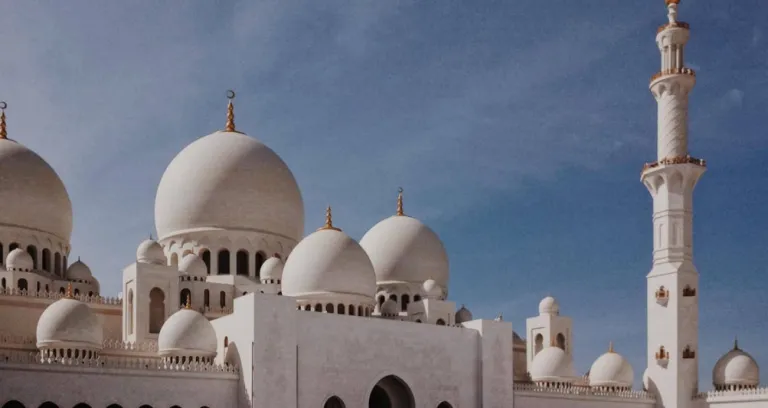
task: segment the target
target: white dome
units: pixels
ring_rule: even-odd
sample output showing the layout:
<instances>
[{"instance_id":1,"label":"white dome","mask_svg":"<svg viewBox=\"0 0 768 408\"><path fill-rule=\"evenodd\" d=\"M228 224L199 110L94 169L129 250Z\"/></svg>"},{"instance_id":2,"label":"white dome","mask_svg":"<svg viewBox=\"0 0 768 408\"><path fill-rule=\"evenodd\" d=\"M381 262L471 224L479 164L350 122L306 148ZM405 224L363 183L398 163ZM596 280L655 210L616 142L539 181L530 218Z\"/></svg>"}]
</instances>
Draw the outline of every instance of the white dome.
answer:
<instances>
[{"instance_id":1,"label":"white dome","mask_svg":"<svg viewBox=\"0 0 768 408\"><path fill-rule=\"evenodd\" d=\"M430 299L437 299L441 297L443 293L441 289L437 283L434 279L428 279L423 282L422 286L422 290L423 290L426 297Z\"/></svg>"},{"instance_id":2,"label":"white dome","mask_svg":"<svg viewBox=\"0 0 768 408\"><path fill-rule=\"evenodd\" d=\"M207 267L205 263L198 255L193 253L189 253L183 257L181 261L178 266L179 271L187 275L195 277L205 277L208 275L207 271Z\"/></svg>"},{"instance_id":3,"label":"white dome","mask_svg":"<svg viewBox=\"0 0 768 408\"><path fill-rule=\"evenodd\" d=\"M736 347L727 353L717 361L713 370L713 384L716 389L733 386L740 387L755 387L759 385L759 368L752 356Z\"/></svg>"},{"instance_id":4,"label":"white dome","mask_svg":"<svg viewBox=\"0 0 768 408\"><path fill-rule=\"evenodd\" d=\"M143 263L164 265L167 261L162 246L157 241L150 239L144 241L138 246L136 256L138 262Z\"/></svg>"},{"instance_id":5,"label":"white dome","mask_svg":"<svg viewBox=\"0 0 768 408\"><path fill-rule=\"evenodd\" d=\"M89 281L93 279L91 271L89 267L79 259L77 261L70 265L66 272L66 278L73 281L80 280Z\"/></svg>"},{"instance_id":6,"label":"white dome","mask_svg":"<svg viewBox=\"0 0 768 408\"><path fill-rule=\"evenodd\" d=\"M44 310L38 321L36 335L38 348L70 348L102 349L103 331L98 318L87 304L71 298L63 298L53 303Z\"/></svg>"},{"instance_id":7,"label":"white dome","mask_svg":"<svg viewBox=\"0 0 768 408\"><path fill-rule=\"evenodd\" d=\"M538 382L572 383L575 378L575 372L569 357L564 350L554 346L543 348L534 358L529 371L533 382Z\"/></svg>"},{"instance_id":8,"label":"white dome","mask_svg":"<svg viewBox=\"0 0 768 408\"><path fill-rule=\"evenodd\" d=\"M463 305L462 305L460 309L456 312L455 317L455 322L458 324L466 322L473 320L473 316L471 312Z\"/></svg>"},{"instance_id":9,"label":"white dome","mask_svg":"<svg viewBox=\"0 0 768 408\"><path fill-rule=\"evenodd\" d=\"M371 228L361 239L360 244L368 254L374 267L377 283L398 282L421 283L428 279L433 279L442 287L448 287L449 277L449 265L447 253L439 237L428 227L417 219L407 216L400 216L396 215L383 220Z\"/></svg>"},{"instance_id":10,"label":"white dome","mask_svg":"<svg viewBox=\"0 0 768 408\"><path fill-rule=\"evenodd\" d=\"M271 257L264 262L261 267L259 276L261 280L281 280L282 278L284 266L283 261L279 258L275 257Z\"/></svg>"},{"instance_id":11,"label":"white dome","mask_svg":"<svg viewBox=\"0 0 768 408\"><path fill-rule=\"evenodd\" d=\"M631 388L634 381L634 375L632 367L624 357L617 353L611 350L601 356L593 363L589 372L589 385L593 387L606 387Z\"/></svg>"},{"instance_id":12,"label":"white dome","mask_svg":"<svg viewBox=\"0 0 768 408\"><path fill-rule=\"evenodd\" d=\"M304 238L293 250L285 265L282 283L282 293L287 296L300 297L317 295L336 294L357 295L373 299L376 291L376 280L372 265L366 253L357 242L340 230L332 229L321 229Z\"/></svg>"},{"instance_id":13,"label":"white dome","mask_svg":"<svg viewBox=\"0 0 768 408\"><path fill-rule=\"evenodd\" d=\"M539 311L540 315L550 314L553 315L559 315L559 305L556 300L556 299L551 296L548 296L541 300L539 307Z\"/></svg>"},{"instance_id":14,"label":"white dome","mask_svg":"<svg viewBox=\"0 0 768 408\"><path fill-rule=\"evenodd\" d=\"M20 248L16 248L7 255L5 265L7 270L12 271L32 271L34 264L33 260L30 254Z\"/></svg>"},{"instance_id":15,"label":"white dome","mask_svg":"<svg viewBox=\"0 0 768 408\"><path fill-rule=\"evenodd\" d=\"M400 310L399 309L398 304L395 300L391 299L387 299L382 305L380 309L380 314L384 317L391 317L399 315Z\"/></svg>"},{"instance_id":16,"label":"white dome","mask_svg":"<svg viewBox=\"0 0 768 408\"><path fill-rule=\"evenodd\" d=\"M0 225L20 227L49 233L68 243L72 232L72 206L64 184L54 170L39 155L22 145L10 139L0 139L0 200L3 204L3 209L0 213Z\"/></svg>"},{"instance_id":17,"label":"white dome","mask_svg":"<svg viewBox=\"0 0 768 408\"><path fill-rule=\"evenodd\" d=\"M162 177L157 192L155 204L155 220L157 232L162 239L174 234L197 229L224 229L254 231L274 234L297 241L302 238L304 227L304 211L302 197L295 179L288 167L276 153L258 140L241 133L219 131L196 140L185 148L172 160Z\"/></svg>"},{"instance_id":18,"label":"white dome","mask_svg":"<svg viewBox=\"0 0 768 408\"><path fill-rule=\"evenodd\" d=\"M216 356L217 344L217 336L212 324L201 314L195 310L183 308L172 315L163 325L158 336L158 351L161 356L171 356L188 357L192 356L211 357Z\"/></svg>"}]
</instances>

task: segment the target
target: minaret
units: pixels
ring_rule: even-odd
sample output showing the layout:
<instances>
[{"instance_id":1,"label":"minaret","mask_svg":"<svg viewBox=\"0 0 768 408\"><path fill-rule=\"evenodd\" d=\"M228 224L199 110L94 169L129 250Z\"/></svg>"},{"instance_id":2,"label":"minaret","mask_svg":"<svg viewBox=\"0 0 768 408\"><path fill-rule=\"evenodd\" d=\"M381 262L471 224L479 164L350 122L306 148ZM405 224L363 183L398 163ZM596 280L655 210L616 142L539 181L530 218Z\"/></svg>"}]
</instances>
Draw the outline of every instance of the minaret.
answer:
<instances>
[{"instance_id":1,"label":"minaret","mask_svg":"<svg viewBox=\"0 0 768 408\"><path fill-rule=\"evenodd\" d=\"M695 72L684 66L684 49L689 37L689 25L677 20L677 10L680 0L666 0L669 21L658 29L656 42L661 53L661 70L651 78L650 89L658 104L658 142L657 161L644 166L641 179L653 197L653 266L647 277L647 292L648 368L646 372L648 389L657 395L659 407L689 408L693 406L692 398L698 390L698 273L693 263L692 226L692 207L693 189L705 169L705 161L690 156L688 152L688 96L695 83Z\"/></svg>"}]
</instances>

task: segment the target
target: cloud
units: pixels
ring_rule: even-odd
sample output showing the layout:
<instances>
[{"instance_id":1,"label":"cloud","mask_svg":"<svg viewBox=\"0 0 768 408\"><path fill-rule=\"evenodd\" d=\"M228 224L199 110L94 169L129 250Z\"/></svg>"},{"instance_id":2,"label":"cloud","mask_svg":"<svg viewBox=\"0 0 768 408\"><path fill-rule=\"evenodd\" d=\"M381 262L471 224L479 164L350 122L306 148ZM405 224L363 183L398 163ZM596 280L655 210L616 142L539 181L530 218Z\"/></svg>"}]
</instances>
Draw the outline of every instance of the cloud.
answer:
<instances>
[{"instance_id":1,"label":"cloud","mask_svg":"<svg viewBox=\"0 0 768 408\"><path fill-rule=\"evenodd\" d=\"M734 109L742 108L745 92L739 89L734 88L729 90L722 96L721 101L721 108L725 110Z\"/></svg>"}]
</instances>

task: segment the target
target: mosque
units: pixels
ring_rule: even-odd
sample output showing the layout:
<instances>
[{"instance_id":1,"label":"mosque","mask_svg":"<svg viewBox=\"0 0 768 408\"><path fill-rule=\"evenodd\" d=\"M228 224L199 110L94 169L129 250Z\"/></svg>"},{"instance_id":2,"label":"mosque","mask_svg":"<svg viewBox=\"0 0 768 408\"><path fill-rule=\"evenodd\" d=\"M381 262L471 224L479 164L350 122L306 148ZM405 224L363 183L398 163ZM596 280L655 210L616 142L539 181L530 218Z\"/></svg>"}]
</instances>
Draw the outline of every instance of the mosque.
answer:
<instances>
[{"instance_id":1,"label":"mosque","mask_svg":"<svg viewBox=\"0 0 768 408\"><path fill-rule=\"evenodd\" d=\"M641 408L768 407L768 389L759 387L759 369L754 359L735 344L713 367L712 391L700 392L698 373L698 275L692 255L692 192L707 163L690 156L687 146L688 96L695 83L695 72L684 65L684 49L689 37L689 24L677 20L678 0L666 0L669 20L657 30L656 42L661 54L661 70L651 78L650 89L658 104L658 158L642 168L641 180L653 198L653 263L647 278L647 364L642 375L643 390L633 388L638 372L610 345L585 374L576 373L573 366L573 325L552 296L543 299L519 336L500 316L491 320L474 318L470 310L449 300L449 260L440 238L426 225L405 212L402 190L390 216L372 227L358 243L333 223L331 208L327 208L325 225L305 237L303 197L288 166L273 150L237 129L231 93L225 129L195 140L172 159L159 183L155 205L156 238L139 243L134 262L123 269L121 297L103 297L97 280L83 260L71 261L72 206L65 185L44 159L7 135L5 107L0 118L0 323L0 407L198 408L202 407L327 408L558 408L562 407Z\"/></svg>"}]
</instances>

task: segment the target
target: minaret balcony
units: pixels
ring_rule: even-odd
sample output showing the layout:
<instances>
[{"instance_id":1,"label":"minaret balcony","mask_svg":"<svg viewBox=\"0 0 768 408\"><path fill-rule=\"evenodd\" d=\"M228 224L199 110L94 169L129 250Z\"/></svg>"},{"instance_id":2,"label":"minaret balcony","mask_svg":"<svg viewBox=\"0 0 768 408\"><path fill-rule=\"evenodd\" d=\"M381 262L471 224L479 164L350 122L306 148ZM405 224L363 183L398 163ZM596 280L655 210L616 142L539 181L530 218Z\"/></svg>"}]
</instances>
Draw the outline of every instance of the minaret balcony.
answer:
<instances>
[{"instance_id":1,"label":"minaret balcony","mask_svg":"<svg viewBox=\"0 0 768 408\"><path fill-rule=\"evenodd\" d=\"M641 173L643 173L648 170L658 167L662 165L683 164L692 164L706 168L706 160L692 157L689 155L684 156L672 157L665 158L661 160L649 163L645 163Z\"/></svg>"},{"instance_id":2,"label":"minaret balcony","mask_svg":"<svg viewBox=\"0 0 768 408\"><path fill-rule=\"evenodd\" d=\"M675 21L670 23L669 23L659 26L657 30L657 35L666 29L671 28L678 28L688 30L690 30L690 26L689 24L684 22Z\"/></svg>"},{"instance_id":3,"label":"minaret balcony","mask_svg":"<svg viewBox=\"0 0 768 408\"><path fill-rule=\"evenodd\" d=\"M652 83L656 80L663 77L670 75L687 75L695 78L696 75L694 70L690 68L683 67L681 68L672 68L663 70L658 72L652 76L650 82Z\"/></svg>"}]
</instances>

